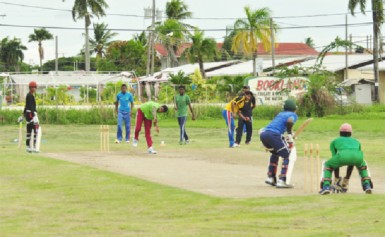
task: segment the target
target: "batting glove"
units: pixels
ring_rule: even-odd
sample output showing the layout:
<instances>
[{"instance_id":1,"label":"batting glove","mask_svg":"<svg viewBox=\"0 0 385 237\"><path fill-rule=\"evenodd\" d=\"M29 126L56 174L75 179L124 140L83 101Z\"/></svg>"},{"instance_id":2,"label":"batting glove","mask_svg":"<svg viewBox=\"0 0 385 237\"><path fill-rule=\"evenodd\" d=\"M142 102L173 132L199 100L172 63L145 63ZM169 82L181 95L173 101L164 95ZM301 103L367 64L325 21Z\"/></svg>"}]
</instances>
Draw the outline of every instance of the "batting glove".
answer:
<instances>
[{"instance_id":1,"label":"batting glove","mask_svg":"<svg viewBox=\"0 0 385 237\"><path fill-rule=\"evenodd\" d=\"M24 119L23 116L22 116L18 117L17 123L18 122L19 123L23 122Z\"/></svg>"},{"instance_id":2,"label":"batting glove","mask_svg":"<svg viewBox=\"0 0 385 237\"><path fill-rule=\"evenodd\" d=\"M290 149L293 147L294 147L294 140L292 134L287 134L285 138L286 142L287 142Z\"/></svg>"}]
</instances>

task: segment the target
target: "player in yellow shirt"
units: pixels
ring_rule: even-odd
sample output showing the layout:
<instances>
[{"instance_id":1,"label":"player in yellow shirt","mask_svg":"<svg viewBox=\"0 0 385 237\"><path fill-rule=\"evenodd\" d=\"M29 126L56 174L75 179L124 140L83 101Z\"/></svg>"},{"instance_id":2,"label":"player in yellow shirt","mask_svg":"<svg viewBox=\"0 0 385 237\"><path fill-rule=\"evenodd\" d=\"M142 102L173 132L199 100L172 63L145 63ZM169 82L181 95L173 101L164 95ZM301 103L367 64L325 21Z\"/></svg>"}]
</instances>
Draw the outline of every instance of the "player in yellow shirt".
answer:
<instances>
[{"instance_id":1,"label":"player in yellow shirt","mask_svg":"<svg viewBox=\"0 0 385 237\"><path fill-rule=\"evenodd\" d=\"M222 112L223 118L225 119L228 129L229 147L232 148L240 146L234 142L235 125L234 120L236 117L237 112L239 116L240 117L246 121L250 120L249 119L248 117L243 116L240 110L244 106L244 102L246 101L250 101L252 94L249 90L242 96L238 96L233 99L227 104Z\"/></svg>"}]
</instances>

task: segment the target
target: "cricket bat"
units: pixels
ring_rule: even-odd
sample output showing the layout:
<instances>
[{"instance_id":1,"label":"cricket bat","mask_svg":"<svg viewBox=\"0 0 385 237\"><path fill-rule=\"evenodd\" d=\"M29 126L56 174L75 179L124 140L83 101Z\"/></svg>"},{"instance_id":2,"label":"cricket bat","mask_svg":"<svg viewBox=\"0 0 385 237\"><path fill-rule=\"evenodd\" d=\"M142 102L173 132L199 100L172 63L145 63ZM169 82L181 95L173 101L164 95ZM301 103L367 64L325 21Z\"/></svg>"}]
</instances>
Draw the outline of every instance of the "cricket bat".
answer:
<instances>
[{"instance_id":1,"label":"cricket bat","mask_svg":"<svg viewBox=\"0 0 385 237\"><path fill-rule=\"evenodd\" d=\"M37 130L37 134L36 143L35 150L36 152L40 152L41 143L42 133L42 128L40 124L39 123Z\"/></svg>"},{"instance_id":2,"label":"cricket bat","mask_svg":"<svg viewBox=\"0 0 385 237\"><path fill-rule=\"evenodd\" d=\"M291 150L289 158L289 162L288 169L286 175L286 182L287 184L291 184L292 173L293 173L295 163L297 159L297 155L296 146L294 146ZM313 120L313 118L309 118L298 128L293 137L294 139L298 137L302 132Z\"/></svg>"},{"instance_id":3,"label":"cricket bat","mask_svg":"<svg viewBox=\"0 0 385 237\"><path fill-rule=\"evenodd\" d=\"M303 131L313 120L313 118L311 118L307 119L305 122L304 121L301 125L297 130L294 135L293 138L296 139Z\"/></svg>"}]
</instances>

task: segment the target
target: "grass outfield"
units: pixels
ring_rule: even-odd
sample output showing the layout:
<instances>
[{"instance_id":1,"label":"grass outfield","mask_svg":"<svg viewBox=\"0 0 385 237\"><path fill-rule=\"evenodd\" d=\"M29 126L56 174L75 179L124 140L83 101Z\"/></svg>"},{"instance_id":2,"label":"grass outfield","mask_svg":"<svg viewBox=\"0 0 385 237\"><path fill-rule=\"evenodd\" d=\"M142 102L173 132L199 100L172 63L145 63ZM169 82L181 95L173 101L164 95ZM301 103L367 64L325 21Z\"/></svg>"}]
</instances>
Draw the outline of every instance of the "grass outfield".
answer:
<instances>
[{"instance_id":1,"label":"grass outfield","mask_svg":"<svg viewBox=\"0 0 385 237\"><path fill-rule=\"evenodd\" d=\"M262 198L242 199L229 199L217 198L160 185L113 173L56 160L45 158L41 155L30 155L18 150L12 140L17 137L17 126L1 126L0 143L0 236L385 236L385 216L384 195L355 195L351 194L343 195ZM99 149L99 135L97 126L71 126L43 125L44 132L43 145L45 152L89 151ZM385 126L382 120L358 120L352 121L355 137L359 138L362 143L366 158L370 165L384 166L385 151L383 151ZM190 145L199 149L205 149L213 146L226 147L227 139L223 119L212 121L188 121L188 128L193 141ZM330 140L336 136L340 124L346 121L338 120L317 119L309 126L297 142L298 146L304 142L321 144L321 154L326 158L329 154L327 147ZM166 141L168 147L177 147L178 133L176 121L166 120L160 122L161 132L158 136L154 136L154 143L159 144L162 140ZM254 135L254 146L241 149L261 149ZM261 127L269 121L255 121L255 127ZM112 147L118 150L125 147Z\"/></svg>"}]
</instances>

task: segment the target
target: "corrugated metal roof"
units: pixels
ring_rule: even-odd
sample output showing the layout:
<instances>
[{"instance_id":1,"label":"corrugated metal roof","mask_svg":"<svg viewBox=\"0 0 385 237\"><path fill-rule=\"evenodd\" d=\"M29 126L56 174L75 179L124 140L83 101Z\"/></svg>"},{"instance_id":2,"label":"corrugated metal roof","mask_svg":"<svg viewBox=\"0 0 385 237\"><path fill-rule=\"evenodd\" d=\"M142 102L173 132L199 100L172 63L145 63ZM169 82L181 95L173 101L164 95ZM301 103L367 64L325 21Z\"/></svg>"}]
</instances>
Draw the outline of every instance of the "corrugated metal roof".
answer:
<instances>
[{"instance_id":1,"label":"corrugated metal roof","mask_svg":"<svg viewBox=\"0 0 385 237\"><path fill-rule=\"evenodd\" d=\"M58 72L58 74L54 73L44 74L14 74L10 75L11 80L16 84L21 84L19 85L27 84L31 81L35 81L39 85L62 85L62 84L71 86L86 85L95 85L102 84L108 82L127 81L131 80L127 72L123 72L119 74L104 74L73 72Z\"/></svg>"},{"instance_id":2,"label":"corrugated metal roof","mask_svg":"<svg viewBox=\"0 0 385 237\"><path fill-rule=\"evenodd\" d=\"M339 71L345 68L346 67L345 62L345 55L327 55L323 60L322 66L325 70L333 72ZM364 55L348 55L348 67L351 67L356 65L359 64L367 62L373 59L373 55L362 54ZM316 60L317 59L313 59L313 60L304 61L304 62L296 64L296 66L307 67L311 67L315 66Z\"/></svg>"}]
</instances>

